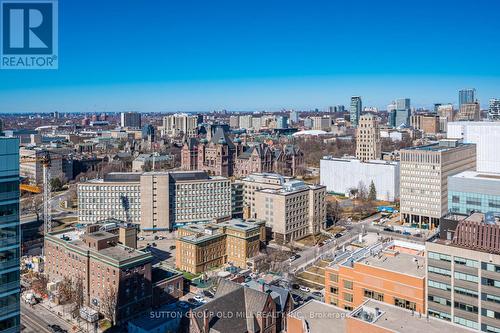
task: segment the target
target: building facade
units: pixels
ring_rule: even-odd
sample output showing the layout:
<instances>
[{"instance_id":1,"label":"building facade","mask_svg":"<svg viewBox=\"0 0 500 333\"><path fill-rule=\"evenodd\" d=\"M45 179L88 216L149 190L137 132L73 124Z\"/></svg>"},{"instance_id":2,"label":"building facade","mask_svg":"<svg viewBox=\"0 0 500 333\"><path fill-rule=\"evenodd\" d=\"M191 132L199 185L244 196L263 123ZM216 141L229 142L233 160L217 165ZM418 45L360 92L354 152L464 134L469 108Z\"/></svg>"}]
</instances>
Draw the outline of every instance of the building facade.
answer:
<instances>
[{"instance_id":1,"label":"building facade","mask_svg":"<svg viewBox=\"0 0 500 333\"><path fill-rule=\"evenodd\" d=\"M282 185L280 189L264 189L255 191L255 214L258 219L264 219L266 222L266 227L271 230L272 236L277 243L284 244L311 235L316 235L324 228L326 220L326 187L318 185L310 185L297 180L290 180Z\"/></svg>"},{"instance_id":2,"label":"building facade","mask_svg":"<svg viewBox=\"0 0 500 333\"><path fill-rule=\"evenodd\" d=\"M350 190L359 187L360 183L368 189L373 180L376 191L376 196L377 200L395 201L400 198L400 164L396 161L387 161L375 160L363 162L357 159L349 158L336 158L325 156L320 161L320 184L326 186L326 191L349 196Z\"/></svg>"},{"instance_id":3,"label":"building facade","mask_svg":"<svg viewBox=\"0 0 500 333\"><path fill-rule=\"evenodd\" d=\"M489 213L487 212L500 213L500 174L484 173L479 173L475 171L467 171L448 177L448 205L449 211L454 213L469 214L472 212Z\"/></svg>"},{"instance_id":4,"label":"building facade","mask_svg":"<svg viewBox=\"0 0 500 333\"><path fill-rule=\"evenodd\" d=\"M400 208L402 221L416 227L433 229L438 226L440 218L448 212L448 177L466 170L474 170L476 166L476 148L474 144L465 144L458 140L443 140L430 145L401 149L400 154L400 189L401 197Z\"/></svg>"},{"instance_id":5,"label":"building facade","mask_svg":"<svg viewBox=\"0 0 500 333\"><path fill-rule=\"evenodd\" d=\"M474 103L476 100L475 93L476 95L476 89L474 88L466 88L468 89L463 89L459 90L459 108L464 104Z\"/></svg>"},{"instance_id":6,"label":"building facade","mask_svg":"<svg viewBox=\"0 0 500 333\"><path fill-rule=\"evenodd\" d=\"M500 142L500 122L453 122L447 124L447 137L451 139L463 139L463 143L471 143L476 144L477 150L477 171L491 173L500 173L500 154L498 154L498 142Z\"/></svg>"},{"instance_id":7,"label":"building facade","mask_svg":"<svg viewBox=\"0 0 500 333\"><path fill-rule=\"evenodd\" d=\"M473 102L475 103L467 103L461 104L460 108L456 117L456 120L461 121L479 121L481 117L480 116L480 106L478 102Z\"/></svg>"},{"instance_id":8,"label":"building facade","mask_svg":"<svg viewBox=\"0 0 500 333\"><path fill-rule=\"evenodd\" d=\"M105 231L86 232L74 229L66 229L50 233L45 236L45 271L50 283L60 284L65 279L69 279L74 282L81 281L83 286L84 302L88 306L102 312L112 304L114 308L114 322L122 322L151 308L152 300L152 288L151 269L152 255L147 252L139 251L117 243L121 240L119 236ZM109 317L109 313L102 314Z\"/></svg>"},{"instance_id":9,"label":"building facade","mask_svg":"<svg viewBox=\"0 0 500 333\"><path fill-rule=\"evenodd\" d=\"M176 268L195 274L202 273L216 267L220 267L228 262L237 267L244 268L248 268L247 260L258 255L261 247L261 241L265 235L265 222L260 220L249 220L245 221L237 219L214 224L196 225L189 225L179 228L176 243Z\"/></svg>"},{"instance_id":10,"label":"building facade","mask_svg":"<svg viewBox=\"0 0 500 333\"><path fill-rule=\"evenodd\" d=\"M477 213L470 216L458 216L452 212L452 216L446 217L456 219L458 223L455 230L448 231L447 236L426 242L427 263L426 267L427 275L427 281L426 294L428 295L427 310L428 315L482 332L500 332L500 245L499 241L500 229L499 220L495 221L491 224L485 224L483 215Z\"/></svg>"},{"instance_id":11,"label":"building facade","mask_svg":"<svg viewBox=\"0 0 500 333\"><path fill-rule=\"evenodd\" d=\"M362 161L377 160L381 158L381 143L379 123L377 117L371 114L367 114L360 117L360 122L357 130L356 137L356 157Z\"/></svg>"},{"instance_id":12,"label":"building facade","mask_svg":"<svg viewBox=\"0 0 500 333\"><path fill-rule=\"evenodd\" d=\"M49 168L50 178L64 178L62 158L60 154L53 153L43 148L28 148L22 147L19 149L20 161L19 159L20 167L20 175L25 178L32 184L43 184L43 169L42 160L48 153L51 159Z\"/></svg>"},{"instance_id":13,"label":"building facade","mask_svg":"<svg viewBox=\"0 0 500 333\"><path fill-rule=\"evenodd\" d=\"M394 240L388 243L377 243L368 248L364 248L345 252L325 268L325 302L347 310L352 310L364 302L368 298L394 305L421 313L425 311L425 261L424 254L425 246L411 243Z\"/></svg>"},{"instance_id":14,"label":"building facade","mask_svg":"<svg viewBox=\"0 0 500 333\"><path fill-rule=\"evenodd\" d=\"M163 134L170 137L176 137L182 135L188 138L196 137L198 133L197 133L199 117L196 115L191 116L187 114L183 113L179 113L163 117Z\"/></svg>"},{"instance_id":15,"label":"building facade","mask_svg":"<svg viewBox=\"0 0 500 333\"><path fill-rule=\"evenodd\" d=\"M6 138L0 137L0 251L0 332L12 333L21 331L20 314L20 233L19 200L20 195L19 188L19 140L16 138Z\"/></svg>"},{"instance_id":16,"label":"building facade","mask_svg":"<svg viewBox=\"0 0 500 333\"><path fill-rule=\"evenodd\" d=\"M127 128L140 129L141 127L141 114L137 112L122 112L120 115L120 123L121 127L125 128L126 126Z\"/></svg>"},{"instance_id":17,"label":"building facade","mask_svg":"<svg viewBox=\"0 0 500 333\"><path fill-rule=\"evenodd\" d=\"M360 96L353 96L352 98L351 96L350 113L350 120L351 124L353 127L357 127L359 123L359 119L361 115L362 107L362 101Z\"/></svg>"},{"instance_id":18,"label":"building facade","mask_svg":"<svg viewBox=\"0 0 500 333\"><path fill-rule=\"evenodd\" d=\"M200 222L229 219L232 215L231 192L231 184L227 178L215 176L211 177L203 171L175 172L117 173L108 173L104 179L93 180L78 184L78 217L80 223L93 223L110 218L115 218L140 225L142 231L165 231L174 229L178 225Z\"/></svg>"},{"instance_id":19,"label":"building facade","mask_svg":"<svg viewBox=\"0 0 500 333\"><path fill-rule=\"evenodd\" d=\"M488 117L488 119L493 120L500 120L500 99L496 98L493 98L489 100Z\"/></svg>"}]
</instances>

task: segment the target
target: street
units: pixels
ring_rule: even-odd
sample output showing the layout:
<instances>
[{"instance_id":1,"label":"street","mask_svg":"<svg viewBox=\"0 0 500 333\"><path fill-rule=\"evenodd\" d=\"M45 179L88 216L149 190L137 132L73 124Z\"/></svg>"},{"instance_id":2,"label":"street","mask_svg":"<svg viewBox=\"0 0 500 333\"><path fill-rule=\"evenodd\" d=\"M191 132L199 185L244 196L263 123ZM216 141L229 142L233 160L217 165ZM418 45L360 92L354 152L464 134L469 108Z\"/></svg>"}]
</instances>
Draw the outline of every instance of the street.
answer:
<instances>
[{"instance_id":1,"label":"street","mask_svg":"<svg viewBox=\"0 0 500 333\"><path fill-rule=\"evenodd\" d=\"M350 229L343 232L343 236L329 243L325 243L322 247L315 246L307 249L298 253L302 256L290 263L290 269L293 270L306 265L317 260L320 256L339 246L341 246L348 243L355 237L364 230L366 231L373 221L380 217L380 214L375 214L359 222L353 223L350 225Z\"/></svg>"},{"instance_id":2,"label":"street","mask_svg":"<svg viewBox=\"0 0 500 333\"><path fill-rule=\"evenodd\" d=\"M53 332L48 326L54 324L58 325L69 332L72 332L71 326L65 321L49 311L40 304L37 304L31 307L23 302L21 302L21 323L25 328L21 331L26 333L35 332Z\"/></svg>"}]
</instances>

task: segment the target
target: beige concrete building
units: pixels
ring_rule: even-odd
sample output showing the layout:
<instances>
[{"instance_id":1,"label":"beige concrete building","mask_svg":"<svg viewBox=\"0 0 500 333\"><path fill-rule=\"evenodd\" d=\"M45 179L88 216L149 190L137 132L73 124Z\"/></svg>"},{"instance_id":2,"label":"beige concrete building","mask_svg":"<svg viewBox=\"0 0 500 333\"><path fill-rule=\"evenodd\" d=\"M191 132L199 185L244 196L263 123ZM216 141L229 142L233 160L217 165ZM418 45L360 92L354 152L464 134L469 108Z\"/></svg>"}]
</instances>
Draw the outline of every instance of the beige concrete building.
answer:
<instances>
[{"instance_id":1,"label":"beige concrete building","mask_svg":"<svg viewBox=\"0 0 500 333\"><path fill-rule=\"evenodd\" d=\"M266 221L266 227L270 229L275 240L279 243L288 243L294 240L302 238L309 235L319 233L326 220L326 206L325 202L326 190L326 186L316 185L309 185L297 180L286 181L280 189L263 189L255 192L255 207L256 217Z\"/></svg>"},{"instance_id":2,"label":"beige concrete building","mask_svg":"<svg viewBox=\"0 0 500 333\"><path fill-rule=\"evenodd\" d=\"M163 117L163 121L162 134L167 136L174 137L181 135L183 135L189 138L196 137L197 133L198 119L199 119L197 115L190 115L183 113L175 114Z\"/></svg>"},{"instance_id":3,"label":"beige concrete building","mask_svg":"<svg viewBox=\"0 0 500 333\"><path fill-rule=\"evenodd\" d=\"M51 179L56 178L64 178L64 175L62 167L62 156L56 153L50 152L43 148L31 148L21 147L19 151L20 159L20 177L26 177L31 184L43 184L43 167L41 162L43 157L48 153L49 153L51 160L49 170Z\"/></svg>"},{"instance_id":4,"label":"beige concrete building","mask_svg":"<svg viewBox=\"0 0 500 333\"><path fill-rule=\"evenodd\" d=\"M366 114L360 117L359 125L357 129L356 140L356 157L362 161L377 160L381 158L381 143L379 123L377 117L371 114Z\"/></svg>"},{"instance_id":5,"label":"beige concrete building","mask_svg":"<svg viewBox=\"0 0 500 333\"><path fill-rule=\"evenodd\" d=\"M220 223L199 225L190 225L179 228L176 244L176 267L181 270L190 272L195 274L204 272L212 268L221 266L227 263L232 263L235 267L247 268L247 260L258 255L265 232L265 222L261 220L242 220L236 219Z\"/></svg>"},{"instance_id":6,"label":"beige concrete building","mask_svg":"<svg viewBox=\"0 0 500 333\"><path fill-rule=\"evenodd\" d=\"M93 223L110 218L115 218L132 223L140 224L142 231L166 231L186 223L191 223L230 219L232 213L231 194L231 185L229 179L218 176L211 177L202 171L175 171L171 172L123 173L109 173L102 179L93 180L78 184L77 190L78 196L78 217L80 223Z\"/></svg>"},{"instance_id":7,"label":"beige concrete building","mask_svg":"<svg viewBox=\"0 0 500 333\"><path fill-rule=\"evenodd\" d=\"M439 223L439 219L448 212L448 176L467 170L474 170L476 166L476 146L472 144L465 144L458 140L446 139L430 145L408 148L400 150L400 174L401 218L404 222L420 228L435 228Z\"/></svg>"},{"instance_id":8,"label":"beige concrete building","mask_svg":"<svg viewBox=\"0 0 500 333\"><path fill-rule=\"evenodd\" d=\"M457 115L457 120L460 121L479 121L481 117L480 116L480 106L478 102L474 102L476 103L470 103L462 104L459 111Z\"/></svg>"},{"instance_id":9,"label":"beige concrete building","mask_svg":"<svg viewBox=\"0 0 500 333\"><path fill-rule=\"evenodd\" d=\"M435 134L440 132L440 117L436 115L428 114L430 115L422 114L411 115L410 121L411 125L414 129L421 130L425 134Z\"/></svg>"},{"instance_id":10,"label":"beige concrete building","mask_svg":"<svg viewBox=\"0 0 500 333\"><path fill-rule=\"evenodd\" d=\"M141 229L145 231L162 230L171 230L176 226L188 223L205 222L216 220L226 220L231 218L232 212L231 196L232 197L230 180L220 176L211 177L204 171L183 171L181 172L158 172L144 173L141 177Z\"/></svg>"},{"instance_id":11,"label":"beige concrete building","mask_svg":"<svg viewBox=\"0 0 500 333\"><path fill-rule=\"evenodd\" d=\"M316 117L311 117L312 123L313 123L312 128L313 130L317 130L330 131L332 122L330 117L329 116L327 117L318 116Z\"/></svg>"},{"instance_id":12,"label":"beige concrete building","mask_svg":"<svg viewBox=\"0 0 500 333\"><path fill-rule=\"evenodd\" d=\"M262 189L281 189L285 182L291 179L291 177L284 177L279 174L269 173L253 173L243 178L235 181L239 184L242 184L243 188L243 214L245 218L256 218L255 203L255 192Z\"/></svg>"}]
</instances>

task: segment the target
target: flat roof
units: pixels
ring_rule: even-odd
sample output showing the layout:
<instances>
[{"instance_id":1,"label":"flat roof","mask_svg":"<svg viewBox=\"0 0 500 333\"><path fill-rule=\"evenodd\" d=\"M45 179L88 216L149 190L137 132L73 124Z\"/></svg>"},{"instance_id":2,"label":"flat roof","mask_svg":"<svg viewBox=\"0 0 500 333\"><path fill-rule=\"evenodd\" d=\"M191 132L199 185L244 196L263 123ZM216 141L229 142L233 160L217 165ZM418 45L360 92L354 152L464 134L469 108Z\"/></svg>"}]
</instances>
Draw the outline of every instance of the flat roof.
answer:
<instances>
[{"instance_id":1,"label":"flat roof","mask_svg":"<svg viewBox=\"0 0 500 333\"><path fill-rule=\"evenodd\" d=\"M135 258L146 255L151 255L147 253L117 244L117 245L113 246L97 251L97 253L118 261L122 261Z\"/></svg>"},{"instance_id":2,"label":"flat roof","mask_svg":"<svg viewBox=\"0 0 500 333\"><path fill-rule=\"evenodd\" d=\"M375 160L362 161L354 157L342 157L338 158L331 156L323 156L321 160L328 161L335 161L349 163L355 163L373 165L386 165L395 167L400 163L397 161Z\"/></svg>"},{"instance_id":3,"label":"flat roof","mask_svg":"<svg viewBox=\"0 0 500 333\"><path fill-rule=\"evenodd\" d=\"M489 173L485 172L469 171L464 171L462 172L451 176L449 177L455 178L476 179L480 179L497 182L500 182L500 173Z\"/></svg>"},{"instance_id":4,"label":"flat roof","mask_svg":"<svg viewBox=\"0 0 500 333\"><path fill-rule=\"evenodd\" d=\"M403 148L401 151L419 151L417 150L423 151L427 151L442 152L463 147L472 146L476 144L470 143L464 143L460 141L457 139L444 139L437 142L426 145ZM444 145L444 144L448 144L446 143L454 143L454 145ZM440 144L441 141L443 144Z\"/></svg>"},{"instance_id":5,"label":"flat roof","mask_svg":"<svg viewBox=\"0 0 500 333\"><path fill-rule=\"evenodd\" d=\"M381 253L381 256L370 256L358 262L359 263L380 268L387 270L405 274L422 278L426 276L425 267L425 258L420 256L412 255L404 253L399 253L394 256L388 255Z\"/></svg>"},{"instance_id":6,"label":"flat roof","mask_svg":"<svg viewBox=\"0 0 500 333\"><path fill-rule=\"evenodd\" d=\"M348 314L348 316L366 322L364 319L360 318L360 314L364 311L366 313L374 313L377 307L379 311L379 315L375 315L372 324L395 332L416 333L426 332L427 333L441 333L445 332L464 333L477 332L477 330L469 329L463 326L459 325L432 317L427 318L424 314L413 313L409 310L385 303L369 299L363 304Z\"/></svg>"},{"instance_id":7,"label":"flat roof","mask_svg":"<svg viewBox=\"0 0 500 333\"><path fill-rule=\"evenodd\" d=\"M335 306L315 300L311 300L290 312L289 316L300 319L305 320L309 327L311 333L319 332L344 333L346 329L346 317L349 312L345 310Z\"/></svg>"}]
</instances>

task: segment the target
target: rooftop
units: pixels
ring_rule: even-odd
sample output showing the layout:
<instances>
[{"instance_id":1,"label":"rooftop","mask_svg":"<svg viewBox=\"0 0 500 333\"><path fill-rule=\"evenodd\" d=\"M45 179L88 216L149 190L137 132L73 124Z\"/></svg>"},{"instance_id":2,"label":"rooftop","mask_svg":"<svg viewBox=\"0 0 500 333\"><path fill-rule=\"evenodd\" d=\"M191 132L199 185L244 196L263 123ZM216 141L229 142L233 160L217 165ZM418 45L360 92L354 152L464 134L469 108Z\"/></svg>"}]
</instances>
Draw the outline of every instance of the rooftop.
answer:
<instances>
[{"instance_id":1,"label":"rooftop","mask_svg":"<svg viewBox=\"0 0 500 333\"><path fill-rule=\"evenodd\" d=\"M347 315L348 317L357 319L394 332L417 333L425 332L428 333L439 333L446 332L463 333L478 332L459 325L453 324L449 322L431 317L427 317L393 305L370 299Z\"/></svg>"},{"instance_id":2,"label":"rooftop","mask_svg":"<svg viewBox=\"0 0 500 333\"><path fill-rule=\"evenodd\" d=\"M404 253L398 253L396 256L392 256L381 254L377 256L369 256L364 259L359 261L359 263L380 268L387 270L405 274L422 278L425 277L425 261L423 257L419 256L412 255Z\"/></svg>"},{"instance_id":3,"label":"rooftop","mask_svg":"<svg viewBox=\"0 0 500 333\"><path fill-rule=\"evenodd\" d=\"M103 179L100 181L109 182L139 182L140 180L141 173L127 172L113 172L105 175Z\"/></svg>"},{"instance_id":4,"label":"rooftop","mask_svg":"<svg viewBox=\"0 0 500 333\"><path fill-rule=\"evenodd\" d=\"M409 275L421 278L425 277L425 265L424 258L420 255L425 249L424 245L397 240L393 240L385 243L378 242L370 246L359 249L349 250L338 254L330 264L330 267L338 267L339 265L352 268L354 263L358 263L377 267L383 269L396 272L403 272Z\"/></svg>"},{"instance_id":5,"label":"rooftop","mask_svg":"<svg viewBox=\"0 0 500 333\"><path fill-rule=\"evenodd\" d=\"M172 268L165 266L161 265L161 263L152 267L152 283L156 283L168 280L182 275L182 273Z\"/></svg>"},{"instance_id":6,"label":"rooftop","mask_svg":"<svg viewBox=\"0 0 500 333\"><path fill-rule=\"evenodd\" d=\"M421 146L409 147L402 149L402 151L424 151L443 152L463 147L469 146L473 146L474 144L467 143L463 143L460 139L442 139L440 141L426 145Z\"/></svg>"},{"instance_id":7,"label":"rooftop","mask_svg":"<svg viewBox=\"0 0 500 333\"><path fill-rule=\"evenodd\" d=\"M489 173L473 171L464 171L462 172L449 177L457 178L472 179L481 179L500 183L500 173Z\"/></svg>"},{"instance_id":8,"label":"rooftop","mask_svg":"<svg viewBox=\"0 0 500 333\"><path fill-rule=\"evenodd\" d=\"M367 164L382 165L386 165L397 166L400 162L396 161L374 160L362 161L354 157L344 157L338 158L331 156L324 156L323 155L322 160L330 161L334 161L350 163L360 163Z\"/></svg>"},{"instance_id":9,"label":"rooftop","mask_svg":"<svg viewBox=\"0 0 500 333\"><path fill-rule=\"evenodd\" d=\"M346 310L316 300L312 300L308 302L290 312L289 316L300 319L305 320L309 328L311 333L319 332L342 333L346 332L346 323L345 319L348 313Z\"/></svg>"}]
</instances>

